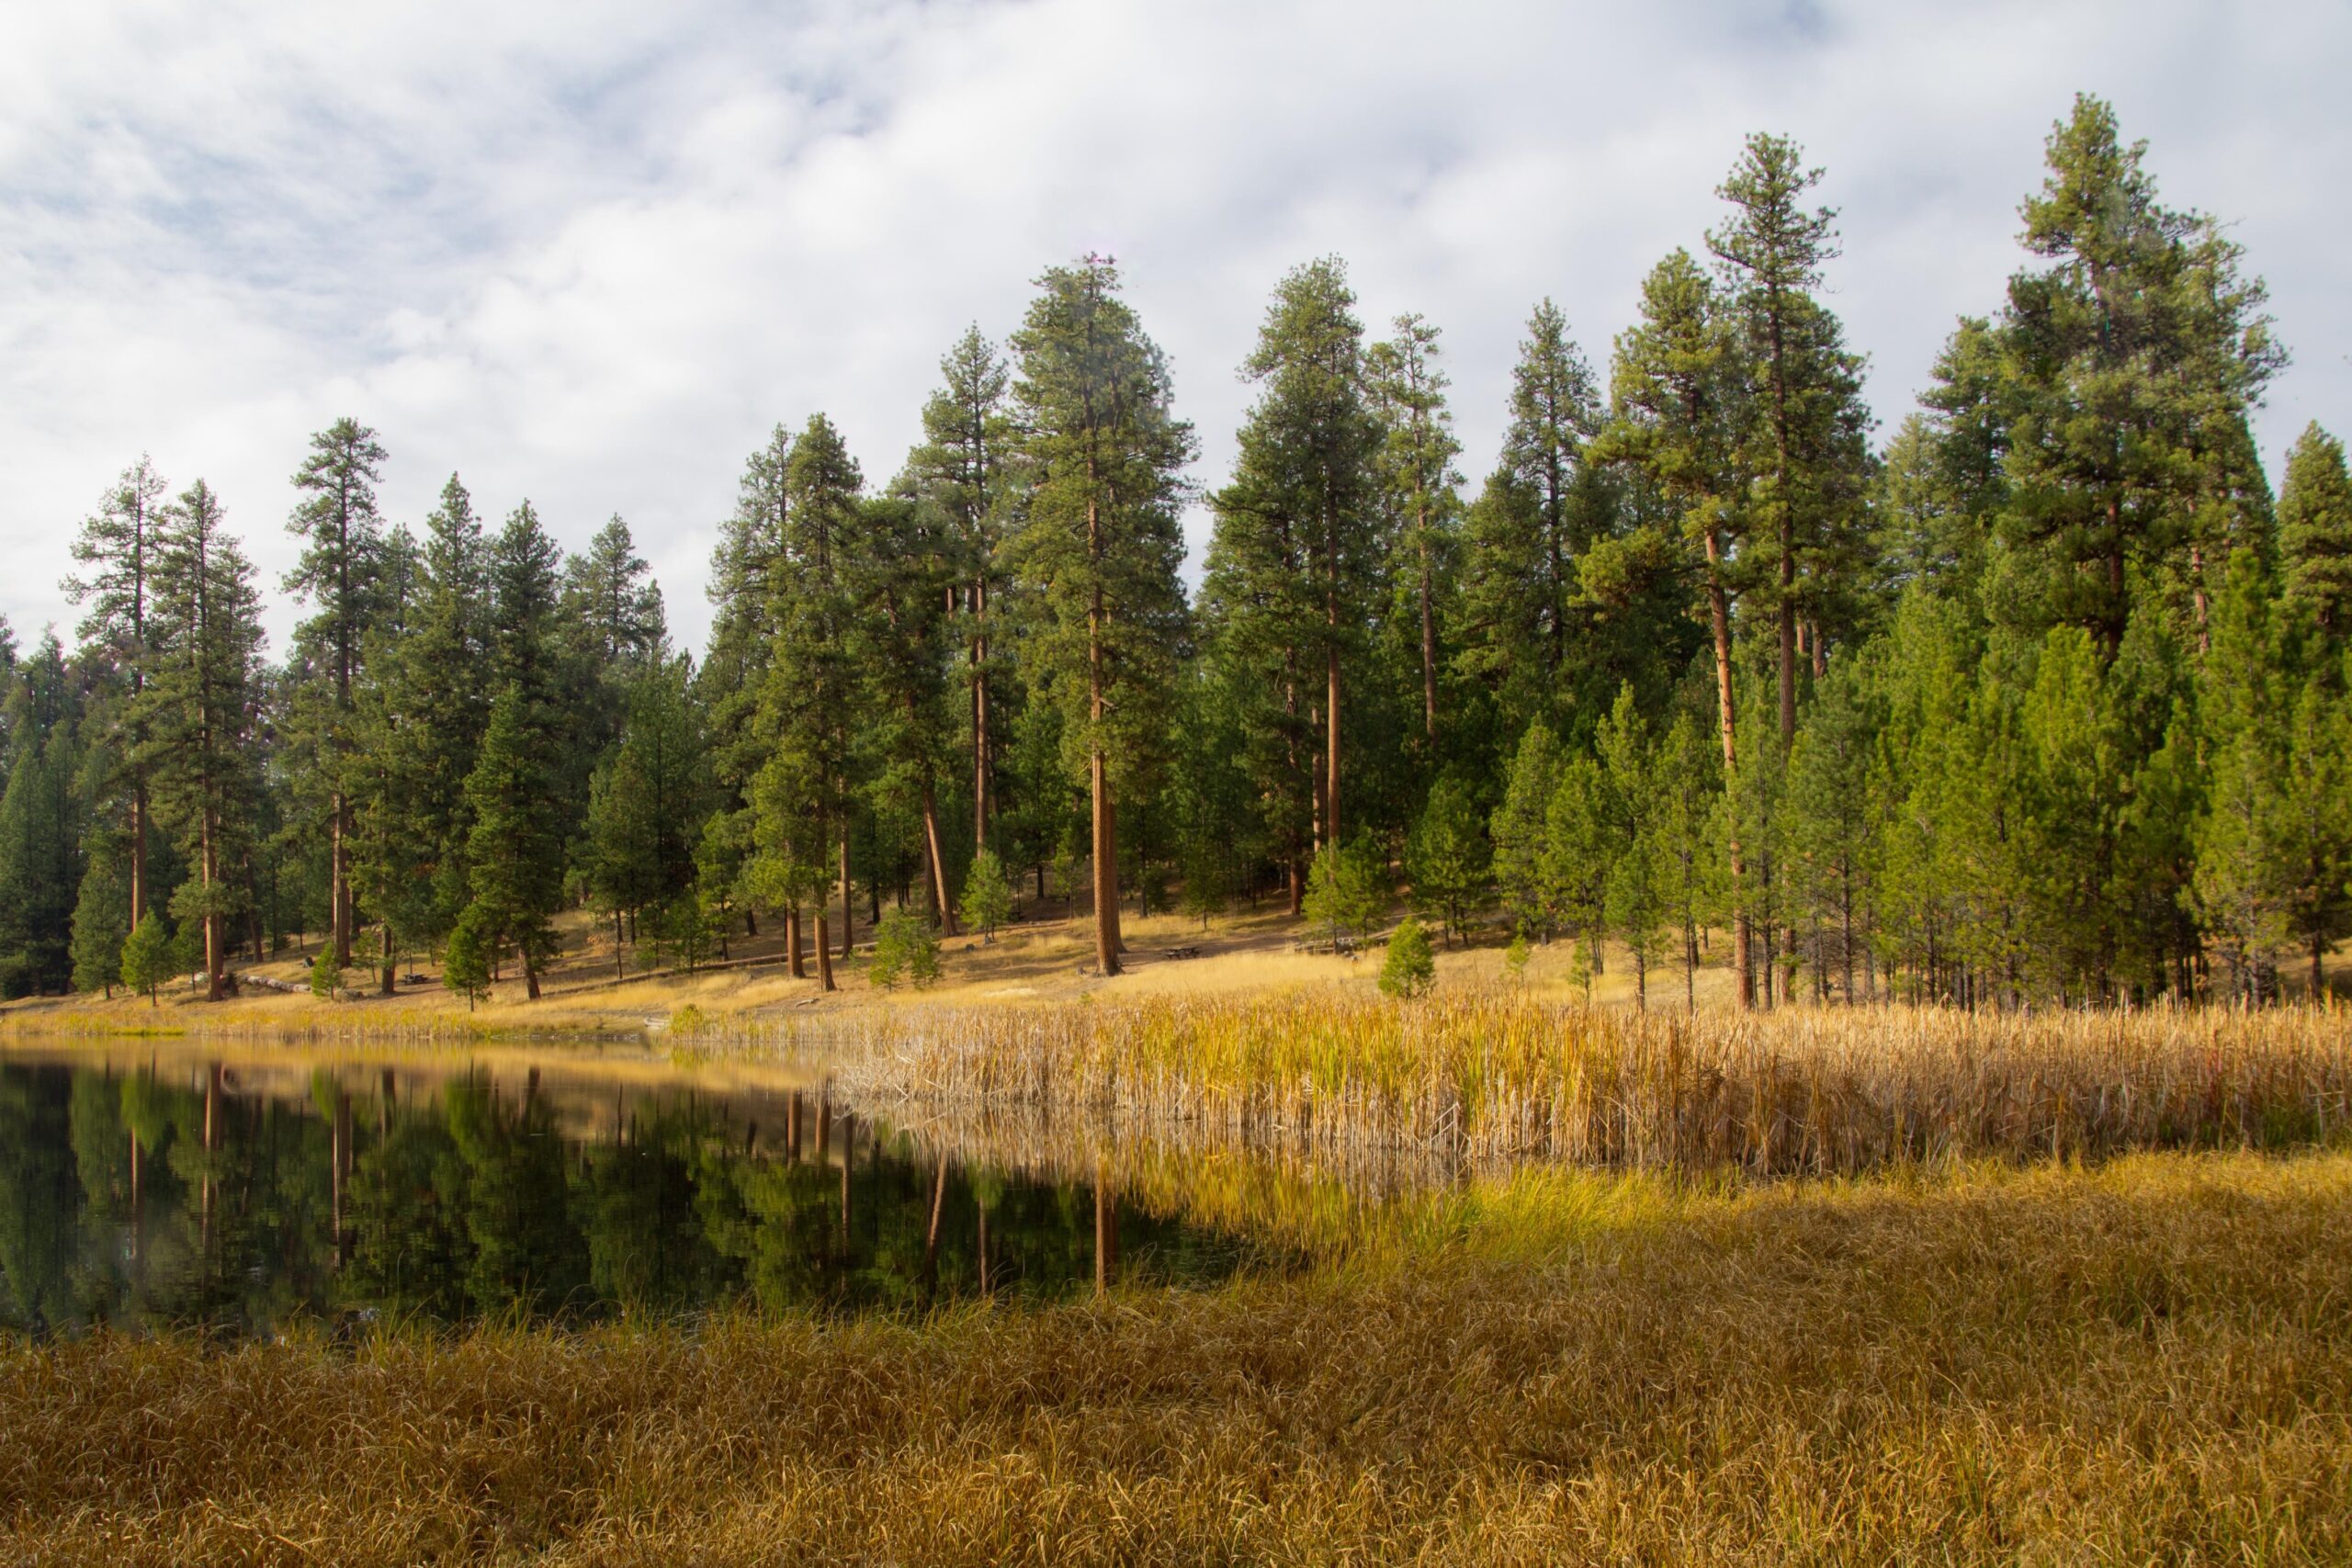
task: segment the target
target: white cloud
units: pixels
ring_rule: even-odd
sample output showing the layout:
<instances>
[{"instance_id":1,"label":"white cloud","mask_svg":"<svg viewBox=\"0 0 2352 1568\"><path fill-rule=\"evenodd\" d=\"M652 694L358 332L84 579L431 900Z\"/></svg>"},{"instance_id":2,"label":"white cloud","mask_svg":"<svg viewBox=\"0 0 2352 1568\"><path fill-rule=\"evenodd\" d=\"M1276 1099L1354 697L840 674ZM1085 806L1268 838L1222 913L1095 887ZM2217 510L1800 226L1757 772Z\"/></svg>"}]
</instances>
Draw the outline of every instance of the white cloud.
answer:
<instances>
[{"instance_id":1,"label":"white cloud","mask_svg":"<svg viewBox=\"0 0 2352 1568\"><path fill-rule=\"evenodd\" d=\"M115 471L146 449L176 482L209 476L273 580L291 558L281 525L306 434L347 411L382 431L390 511L414 522L456 468L492 516L527 494L571 545L616 510L630 519L689 640L702 630L702 564L743 457L773 423L829 411L877 481L896 469L944 346L969 321L1000 336L1016 322L1037 269L1091 248L1114 251L1204 440L1204 481L1221 477L1248 391L1233 375L1282 269L1327 251L1348 257L1370 321L1418 309L1445 327L1470 471L1490 460L1519 323L1539 295L1555 298L1598 365L1657 256L1717 220L1713 189L1749 129L1790 131L1826 167L1847 247L1831 277L1886 423L1901 417L1956 312L1996 307L2046 130L2079 87L2111 96L2172 200L2233 220L2298 356L2262 422L2273 455L2307 419L2352 420L2334 186L2352 150L2335 95L2352 18L2330 6L1796 5L1773 13L1729 0L1647 7L1272 4L734 5L695 6L19 6L0 27L0 540L11 564L0 602L22 632L72 615L54 590L72 527Z\"/></svg>"}]
</instances>

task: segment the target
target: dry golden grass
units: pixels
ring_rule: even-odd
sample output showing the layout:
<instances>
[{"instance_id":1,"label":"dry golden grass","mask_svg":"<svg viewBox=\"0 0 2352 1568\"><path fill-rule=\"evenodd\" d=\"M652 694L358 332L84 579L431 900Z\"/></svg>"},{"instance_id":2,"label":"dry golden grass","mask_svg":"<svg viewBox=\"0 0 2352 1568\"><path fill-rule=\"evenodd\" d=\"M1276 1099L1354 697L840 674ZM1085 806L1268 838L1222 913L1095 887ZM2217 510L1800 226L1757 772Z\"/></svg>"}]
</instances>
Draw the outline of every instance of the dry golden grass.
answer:
<instances>
[{"instance_id":1,"label":"dry golden grass","mask_svg":"<svg viewBox=\"0 0 2352 1568\"><path fill-rule=\"evenodd\" d=\"M0 1556L32 1563L478 1562L561 1564L861 1562L2319 1562L2352 1551L2352 1156L2133 1156L2097 1169L1972 1168L1935 1180L1781 1184L1713 1198L1667 1189L1566 1233L1549 1227L1584 1177L1527 1175L1461 1198L1456 1239L1403 1249L1385 1266L1028 1314L968 1310L929 1324L729 1320L692 1330L628 1325L575 1335L487 1329L462 1339L206 1347L110 1338L0 1351Z\"/></svg>"},{"instance_id":2,"label":"dry golden grass","mask_svg":"<svg viewBox=\"0 0 2352 1568\"><path fill-rule=\"evenodd\" d=\"M2352 1114L2352 1016L2335 1007L1998 1014L1918 1008L1644 1013L1540 1003L1492 989L1405 1004L1334 991L1043 1009L905 1009L834 1022L820 1034L853 1093L978 1104L1069 1108L1351 1157L1369 1149L1428 1150L1485 1162L1538 1158L1605 1166L1736 1168L1758 1174L1857 1172L1896 1162L1988 1156L2102 1156L2131 1148L2284 1145L2330 1135ZM752 1044L773 1037L753 1025L735 1036Z\"/></svg>"}]
</instances>

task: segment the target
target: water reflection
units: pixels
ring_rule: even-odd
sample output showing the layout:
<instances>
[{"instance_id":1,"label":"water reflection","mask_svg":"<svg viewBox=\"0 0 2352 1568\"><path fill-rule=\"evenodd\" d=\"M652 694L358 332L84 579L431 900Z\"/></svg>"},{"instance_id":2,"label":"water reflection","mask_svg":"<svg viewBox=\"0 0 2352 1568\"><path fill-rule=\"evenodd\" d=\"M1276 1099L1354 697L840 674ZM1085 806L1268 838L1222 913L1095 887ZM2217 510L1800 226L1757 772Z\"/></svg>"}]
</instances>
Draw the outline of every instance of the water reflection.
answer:
<instances>
[{"instance_id":1,"label":"water reflection","mask_svg":"<svg viewBox=\"0 0 2352 1568\"><path fill-rule=\"evenodd\" d=\"M232 1334L269 1334L306 1315L343 1325L387 1314L452 1324L494 1314L582 1322L626 1308L671 1314L732 1303L826 1311L910 1310L972 1295L1048 1300L1103 1288L1116 1276L1193 1283L1221 1278L1253 1257L1244 1241L1121 1201L1107 1181L1040 1179L936 1156L812 1090L712 1095L684 1087L545 1080L538 1070L442 1074L340 1066L301 1079L267 1066L0 1060L0 1325L25 1333L199 1325Z\"/></svg>"}]
</instances>

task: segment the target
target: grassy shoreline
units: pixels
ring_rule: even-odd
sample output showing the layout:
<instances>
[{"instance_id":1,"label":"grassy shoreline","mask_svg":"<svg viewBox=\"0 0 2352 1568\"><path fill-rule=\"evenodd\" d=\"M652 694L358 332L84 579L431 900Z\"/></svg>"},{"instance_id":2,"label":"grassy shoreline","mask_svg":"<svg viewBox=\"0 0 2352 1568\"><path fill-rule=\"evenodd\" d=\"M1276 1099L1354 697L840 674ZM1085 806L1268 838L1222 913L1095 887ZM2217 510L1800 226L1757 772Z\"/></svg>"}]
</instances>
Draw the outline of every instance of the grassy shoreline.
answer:
<instances>
[{"instance_id":1,"label":"grassy shoreline","mask_svg":"<svg viewBox=\"0 0 2352 1568\"><path fill-rule=\"evenodd\" d=\"M1102 1304L1023 1314L965 1309L922 1324L729 1318L696 1327L624 1325L576 1335L489 1327L451 1341L401 1336L346 1350L319 1340L239 1348L109 1338L0 1352L0 1514L19 1561L143 1563L463 1561L524 1562L1427 1561L2330 1561L2352 1546L2352 1156L2135 1155L2096 1170L1970 1168L1937 1181L1804 1182L1641 1202L1563 1229L1571 1175L1524 1177L1456 1199L1457 1219L1386 1258L1295 1281L1252 1280L1204 1294L1119 1292Z\"/></svg>"},{"instance_id":2,"label":"grassy shoreline","mask_svg":"<svg viewBox=\"0 0 2352 1568\"><path fill-rule=\"evenodd\" d=\"M225 1346L183 1337L0 1343L0 1557L30 1562L836 1562L2340 1561L2352 1551L2352 1150L2341 1146L2352 1046L2341 1010L1984 1016L1924 1010L1635 1015L1486 991L1408 1007L1315 988L1245 998L977 1009L908 1004L804 1021L710 1013L618 1055L762 1072L823 1035L835 1085L961 1158L1089 1172L1138 1201L1295 1247L1312 1266L1194 1292L1119 1286L1092 1304L862 1320L742 1314L559 1331L511 1324ZM408 1042L426 1052L495 1048L472 1033Z\"/></svg>"}]
</instances>

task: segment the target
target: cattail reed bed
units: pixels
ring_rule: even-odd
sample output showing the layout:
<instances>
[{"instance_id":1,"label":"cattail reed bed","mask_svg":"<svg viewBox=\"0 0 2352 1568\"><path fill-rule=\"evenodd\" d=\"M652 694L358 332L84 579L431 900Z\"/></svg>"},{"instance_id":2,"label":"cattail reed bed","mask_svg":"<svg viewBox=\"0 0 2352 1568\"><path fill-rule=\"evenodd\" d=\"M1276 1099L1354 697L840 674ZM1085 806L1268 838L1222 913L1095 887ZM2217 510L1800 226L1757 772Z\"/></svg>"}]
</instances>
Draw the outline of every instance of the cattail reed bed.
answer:
<instances>
[{"instance_id":1,"label":"cattail reed bed","mask_svg":"<svg viewBox=\"0 0 2352 1568\"><path fill-rule=\"evenodd\" d=\"M2352 1017L2337 1008L2000 1012L1912 1008L1791 1010L1769 1014L1635 1012L1542 1004L1492 992L1398 1004L1337 993L1050 1008L872 1012L834 1027L835 1073L852 1094L1026 1106L1195 1126L1212 1134L1349 1159L1380 1148L1430 1151L1479 1166L1533 1160L1636 1168L1721 1168L1759 1175L1847 1175L1905 1162L1993 1157L2094 1159L2133 1149L2278 1147L2332 1137L2345 1123L2352 1093Z\"/></svg>"}]
</instances>

